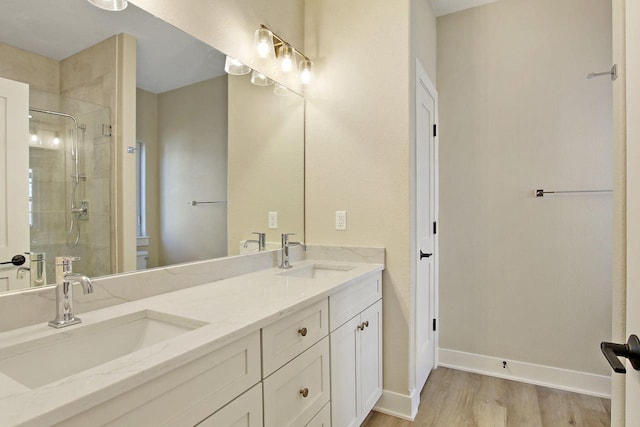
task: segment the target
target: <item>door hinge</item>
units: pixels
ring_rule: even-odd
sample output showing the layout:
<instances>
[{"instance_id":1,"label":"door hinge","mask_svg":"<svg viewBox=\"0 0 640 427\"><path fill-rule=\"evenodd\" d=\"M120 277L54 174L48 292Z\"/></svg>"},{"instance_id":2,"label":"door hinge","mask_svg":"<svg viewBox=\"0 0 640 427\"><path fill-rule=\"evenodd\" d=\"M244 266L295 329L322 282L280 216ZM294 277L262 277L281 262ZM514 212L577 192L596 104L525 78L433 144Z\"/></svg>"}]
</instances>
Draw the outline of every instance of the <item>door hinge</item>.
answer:
<instances>
[{"instance_id":1,"label":"door hinge","mask_svg":"<svg viewBox=\"0 0 640 427\"><path fill-rule=\"evenodd\" d=\"M434 220L433 225L433 233L434 235L437 234L437 224Z\"/></svg>"},{"instance_id":2,"label":"door hinge","mask_svg":"<svg viewBox=\"0 0 640 427\"><path fill-rule=\"evenodd\" d=\"M433 331L436 331L436 320L434 317L433 322Z\"/></svg>"},{"instance_id":3,"label":"door hinge","mask_svg":"<svg viewBox=\"0 0 640 427\"><path fill-rule=\"evenodd\" d=\"M435 124L433 124L433 136L436 137L437 135L437 125Z\"/></svg>"}]
</instances>

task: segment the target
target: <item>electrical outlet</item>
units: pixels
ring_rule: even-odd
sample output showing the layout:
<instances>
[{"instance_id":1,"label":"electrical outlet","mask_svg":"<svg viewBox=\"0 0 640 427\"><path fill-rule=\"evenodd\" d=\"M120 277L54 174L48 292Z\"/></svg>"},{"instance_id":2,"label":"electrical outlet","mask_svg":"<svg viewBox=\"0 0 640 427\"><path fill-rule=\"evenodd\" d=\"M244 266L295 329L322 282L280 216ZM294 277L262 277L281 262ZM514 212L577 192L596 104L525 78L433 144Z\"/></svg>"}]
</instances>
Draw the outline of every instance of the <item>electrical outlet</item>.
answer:
<instances>
[{"instance_id":1,"label":"electrical outlet","mask_svg":"<svg viewBox=\"0 0 640 427\"><path fill-rule=\"evenodd\" d=\"M345 211L336 211L335 224L336 230L340 231L344 231L347 230L347 212Z\"/></svg>"},{"instance_id":2,"label":"electrical outlet","mask_svg":"<svg viewBox=\"0 0 640 427\"><path fill-rule=\"evenodd\" d=\"M273 211L269 211L271 212L268 212L268 228L271 229L277 229L278 225L278 212Z\"/></svg>"}]
</instances>

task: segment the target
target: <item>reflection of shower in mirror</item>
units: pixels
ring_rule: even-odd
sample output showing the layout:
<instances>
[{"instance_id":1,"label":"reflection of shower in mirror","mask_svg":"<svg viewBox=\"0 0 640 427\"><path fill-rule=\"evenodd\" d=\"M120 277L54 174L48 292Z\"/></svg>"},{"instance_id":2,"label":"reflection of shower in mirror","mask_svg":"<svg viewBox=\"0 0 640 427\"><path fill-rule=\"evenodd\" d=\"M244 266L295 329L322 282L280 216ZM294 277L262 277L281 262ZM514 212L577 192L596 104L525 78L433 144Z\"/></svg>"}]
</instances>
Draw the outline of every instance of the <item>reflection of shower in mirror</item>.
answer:
<instances>
[{"instance_id":1,"label":"reflection of shower in mirror","mask_svg":"<svg viewBox=\"0 0 640 427\"><path fill-rule=\"evenodd\" d=\"M81 180L86 181L86 174L80 174L79 168L80 146L79 140L82 139L82 146L84 146L85 139L86 125L79 123L75 116L66 113L36 108L30 108L30 112L40 113L72 120L74 125L68 131L71 145L70 148L72 171L71 180L71 187L70 208L69 213L70 217L69 226L66 236L66 246L70 249L77 247L80 239L81 231L79 220L88 216L88 201L78 201L78 185ZM43 139L38 134L53 134L48 140L47 148L51 148L56 149L60 147L61 140L57 132L53 132L42 129L35 130L35 126L31 131L31 144L43 145ZM33 119L33 115L29 116Z\"/></svg>"},{"instance_id":2,"label":"reflection of shower in mirror","mask_svg":"<svg viewBox=\"0 0 640 427\"><path fill-rule=\"evenodd\" d=\"M77 247L81 234L81 230L79 220L88 215L88 201L78 201L77 188L81 179L86 181L86 175L79 173L79 129L81 132L82 146L84 147L86 129L86 125L78 125L77 120L74 119L75 126L71 130L71 140L72 144L71 151L73 172L72 177L70 209L70 219L69 228L67 232L66 244L69 249Z\"/></svg>"}]
</instances>

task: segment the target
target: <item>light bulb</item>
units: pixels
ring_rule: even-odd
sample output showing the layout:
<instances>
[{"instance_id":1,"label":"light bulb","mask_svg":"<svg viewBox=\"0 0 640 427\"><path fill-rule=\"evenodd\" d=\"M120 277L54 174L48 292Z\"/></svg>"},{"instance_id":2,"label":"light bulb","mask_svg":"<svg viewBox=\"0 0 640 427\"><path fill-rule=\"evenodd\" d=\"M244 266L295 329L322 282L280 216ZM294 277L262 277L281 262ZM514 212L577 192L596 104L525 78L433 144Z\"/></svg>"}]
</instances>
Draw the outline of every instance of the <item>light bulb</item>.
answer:
<instances>
[{"instance_id":1,"label":"light bulb","mask_svg":"<svg viewBox=\"0 0 640 427\"><path fill-rule=\"evenodd\" d=\"M57 146L59 145L61 141L59 137L54 137L52 140L53 145Z\"/></svg>"},{"instance_id":2,"label":"light bulb","mask_svg":"<svg viewBox=\"0 0 640 427\"><path fill-rule=\"evenodd\" d=\"M292 60L290 57L286 57L284 58L283 58L281 67L284 72L288 72L291 70L293 61Z\"/></svg>"},{"instance_id":3,"label":"light bulb","mask_svg":"<svg viewBox=\"0 0 640 427\"><path fill-rule=\"evenodd\" d=\"M35 142L34 143L38 141L38 138L37 134L33 133L30 136L30 138L31 142Z\"/></svg>"},{"instance_id":4,"label":"light bulb","mask_svg":"<svg viewBox=\"0 0 640 427\"><path fill-rule=\"evenodd\" d=\"M300 80L303 85L306 85L312 82L314 78L313 62L307 59L301 61L300 66L301 69L300 74Z\"/></svg>"},{"instance_id":5,"label":"light bulb","mask_svg":"<svg viewBox=\"0 0 640 427\"><path fill-rule=\"evenodd\" d=\"M296 65L294 49L290 46L285 44L278 49L278 57L279 67L281 71L286 73L291 72L295 72Z\"/></svg>"},{"instance_id":6,"label":"light bulb","mask_svg":"<svg viewBox=\"0 0 640 427\"><path fill-rule=\"evenodd\" d=\"M266 58L269 52L269 46L266 40L260 40L257 47L258 52L258 56L262 58Z\"/></svg>"},{"instance_id":7,"label":"light bulb","mask_svg":"<svg viewBox=\"0 0 640 427\"><path fill-rule=\"evenodd\" d=\"M258 57L263 59L267 58L274 59L275 55L274 47L273 42L273 35L271 31L265 28L261 28L255 31L254 44L256 51Z\"/></svg>"}]
</instances>

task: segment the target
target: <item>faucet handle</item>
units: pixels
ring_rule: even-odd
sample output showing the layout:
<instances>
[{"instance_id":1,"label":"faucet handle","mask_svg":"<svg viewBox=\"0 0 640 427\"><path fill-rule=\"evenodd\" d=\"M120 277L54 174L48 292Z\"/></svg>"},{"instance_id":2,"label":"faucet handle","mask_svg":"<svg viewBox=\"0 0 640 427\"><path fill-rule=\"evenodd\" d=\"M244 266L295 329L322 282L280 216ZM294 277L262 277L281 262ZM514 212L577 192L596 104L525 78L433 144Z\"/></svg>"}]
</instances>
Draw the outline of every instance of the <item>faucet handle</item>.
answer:
<instances>
[{"instance_id":1,"label":"faucet handle","mask_svg":"<svg viewBox=\"0 0 640 427\"><path fill-rule=\"evenodd\" d=\"M259 236L265 235L267 233L261 232L253 232L250 234L255 234Z\"/></svg>"},{"instance_id":2,"label":"faucet handle","mask_svg":"<svg viewBox=\"0 0 640 427\"><path fill-rule=\"evenodd\" d=\"M80 257L72 256L58 256L56 257L55 258L55 264L58 265L68 265L72 263L73 261L77 261L80 260Z\"/></svg>"},{"instance_id":3,"label":"faucet handle","mask_svg":"<svg viewBox=\"0 0 640 427\"><path fill-rule=\"evenodd\" d=\"M292 236L296 234L294 233L282 233L281 238L282 244L283 246L288 245L289 241L289 236Z\"/></svg>"}]
</instances>

